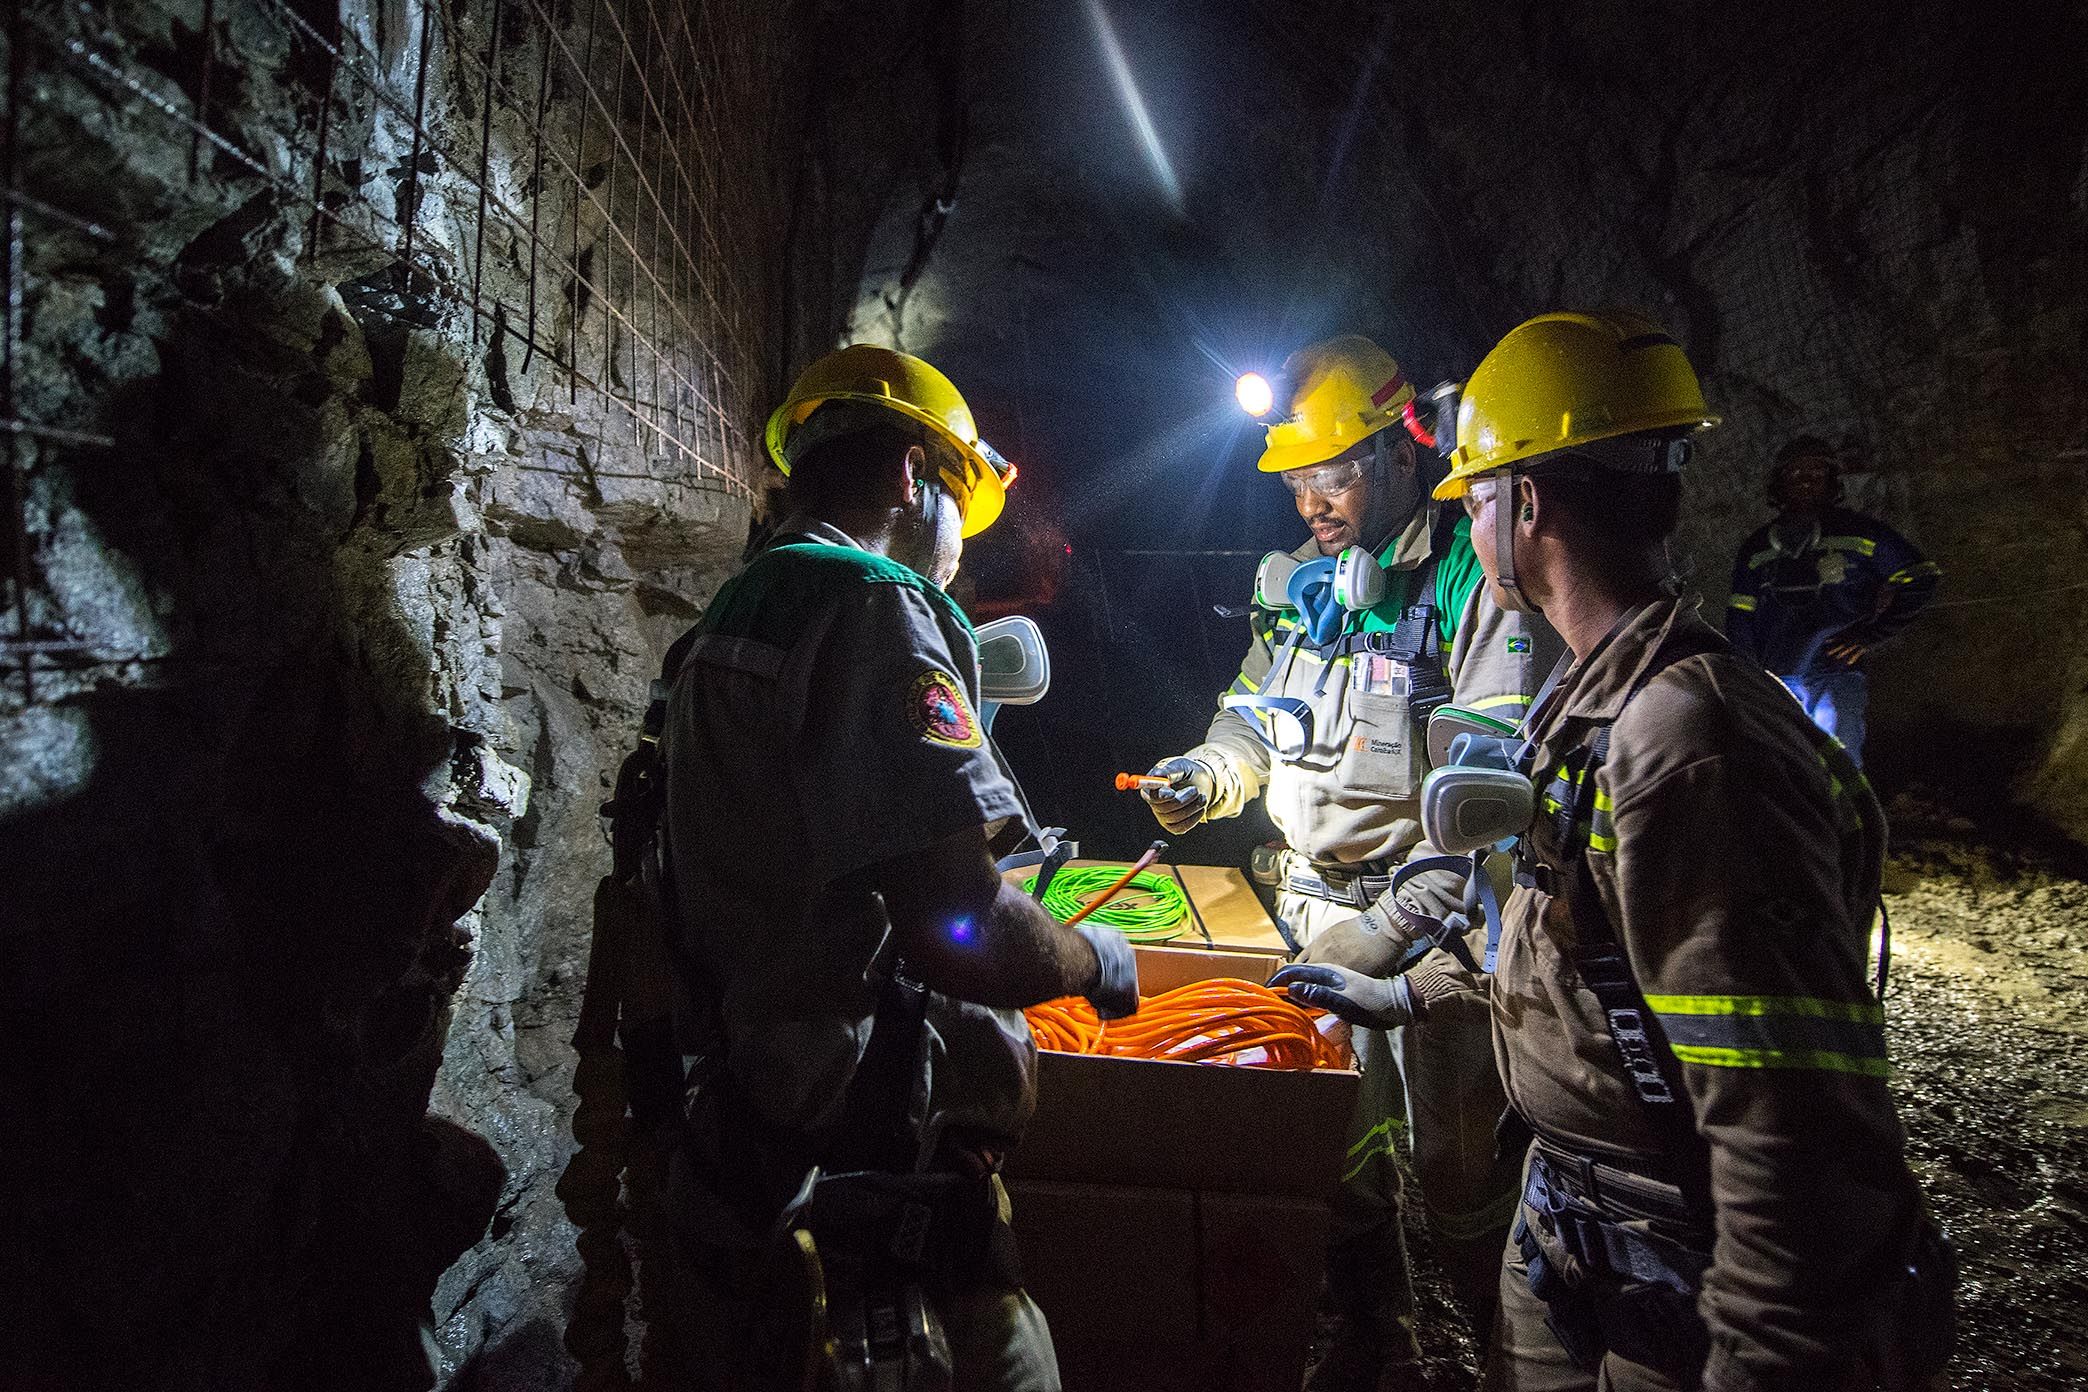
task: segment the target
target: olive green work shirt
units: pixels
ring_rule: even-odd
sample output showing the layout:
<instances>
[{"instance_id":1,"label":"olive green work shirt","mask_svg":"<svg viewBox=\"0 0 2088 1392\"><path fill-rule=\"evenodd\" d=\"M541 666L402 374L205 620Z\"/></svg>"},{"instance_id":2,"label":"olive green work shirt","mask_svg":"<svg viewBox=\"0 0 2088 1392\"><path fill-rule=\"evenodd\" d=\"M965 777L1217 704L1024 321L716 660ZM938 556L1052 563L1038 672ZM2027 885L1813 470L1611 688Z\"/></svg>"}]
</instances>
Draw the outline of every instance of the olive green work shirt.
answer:
<instances>
[{"instance_id":1,"label":"olive green work shirt","mask_svg":"<svg viewBox=\"0 0 2088 1392\"><path fill-rule=\"evenodd\" d=\"M863 1053L894 946L883 902L858 872L936 843L972 825L1017 835L1029 825L1023 802L978 720L979 660L971 626L951 599L910 568L870 553L834 526L793 522L715 596L670 697L665 737L667 842L684 950L713 979L720 999L729 1067L739 1091L773 1124L822 1142ZM953 1125L1012 1144L1033 1110L1035 1048L1022 1012L982 1007L931 992L923 1083L931 1133ZM954 922L948 931L961 943L970 926Z\"/></svg>"}]
</instances>

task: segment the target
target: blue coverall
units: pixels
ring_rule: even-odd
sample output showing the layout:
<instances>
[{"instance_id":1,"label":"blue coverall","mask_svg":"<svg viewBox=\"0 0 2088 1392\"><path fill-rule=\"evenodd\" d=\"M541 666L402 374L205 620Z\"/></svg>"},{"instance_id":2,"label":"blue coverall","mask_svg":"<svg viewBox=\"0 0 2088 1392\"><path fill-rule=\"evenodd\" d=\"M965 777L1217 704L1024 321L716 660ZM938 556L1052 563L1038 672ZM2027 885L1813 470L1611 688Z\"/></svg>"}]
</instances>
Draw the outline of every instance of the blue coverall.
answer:
<instances>
[{"instance_id":1,"label":"blue coverall","mask_svg":"<svg viewBox=\"0 0 2088 1392\"><path fill-rule=\"evenodd\" d=\"M1829 506L1810 518L1781 517L1758 530L1741 545L1734 566L1726 634L1737 649L1754 657L1785 684L1819 726L1836 737L1860 763L1868 685L1862 653L1851 663L1827 655L1826 648L1846 641L1867 652L1903 629L1934 596L1941 569L1883 521L1845 508Z\"/></svg>"}]
</instances>

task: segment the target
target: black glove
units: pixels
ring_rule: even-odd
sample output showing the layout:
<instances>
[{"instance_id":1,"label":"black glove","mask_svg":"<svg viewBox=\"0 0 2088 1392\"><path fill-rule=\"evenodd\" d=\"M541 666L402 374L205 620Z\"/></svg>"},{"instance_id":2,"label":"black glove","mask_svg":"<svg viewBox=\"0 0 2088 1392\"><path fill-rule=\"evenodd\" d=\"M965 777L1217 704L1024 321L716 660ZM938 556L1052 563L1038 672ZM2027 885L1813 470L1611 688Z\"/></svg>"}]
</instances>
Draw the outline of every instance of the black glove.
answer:
<instances>
[{"instance_id":1,"label":"black glove","mask_svg":"<svg viewBox=\"0 0 2088 1392\"><path fill-rule=\"evenodd\" d=\"M1082 922L1073 929L1088 942L1096 954L1099 971L1096 985L1085 996L1103 1021L1114 1020L1135 1014L1139 1005L1136 957L1129 941L1118 930Z\"/></svg>"},{"instance_id":2,"label":"black glove","mask_svg":"<svg viewBox=\"0 0 2088 1392\"><path fill-rule=\"evenodd\" d=\"M1387 1029L1426 1018L1430 1006L1456 993L1475 989L1452 971L1426 961L1413 971L1395 978L1371 977L1326 964L1294 964L1281 968L1267 983L1272 989L1283 988L1298 1004L1326 1010L1349 1023L1368 1028Z\"/></svg>"},{"instance_id":3,"label":"black glove","mask_svg":"<svg viewBox=\"0 0 2088 1392\"><path fill-rule=\"evenodd\" d=\"M1170 787L1160 789L1147 788L1141 792L1163 828L1171 835L1180 835L1203 821L1216 790L1216 773L1201 760L1184 756L1167 759L1154 766L1149 775L1169 779Z\"/></svg>"}]
</instances>

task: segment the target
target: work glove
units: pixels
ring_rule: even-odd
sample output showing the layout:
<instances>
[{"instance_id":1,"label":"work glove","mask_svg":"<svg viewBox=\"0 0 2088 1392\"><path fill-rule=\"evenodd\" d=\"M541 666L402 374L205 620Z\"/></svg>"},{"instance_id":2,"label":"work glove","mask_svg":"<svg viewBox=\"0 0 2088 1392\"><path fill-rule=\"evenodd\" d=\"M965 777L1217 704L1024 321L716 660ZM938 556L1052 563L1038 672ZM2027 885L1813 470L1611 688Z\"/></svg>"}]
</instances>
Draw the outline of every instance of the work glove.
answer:
<instances>
[{"instance_id":1,"label":"work glove","mask_svg":"<svg viewBox=\"0 0 2088 1392\"><path fill-rule=\"evenodd\" d=\"M1073 928L1094 949L1099 969L1096 985L1085 996L1103 1021L1119 1019L1135 1014L1139 1005L1136 957L1130 943L1121 931L1089 923L1080 923Z\"/></svg>"},{"instance_id":2,"label":"work glove","mask_svg":"<svg viewBox=\"0 0 2088 1392\"><path fill-rule=\"evenodd\" d=\"M1451 970L1426 962L1398 978L1373 977L1326 964L1294 964L1283 967L1267 982L1271 989L1283 988L1299 1005L1326 1010L1352 1025L1376 1029L1388 1029L1426 1018L1431 1004L1474 988Z\"/></svg>"},{"instance_id":3,"label":"work glove","mask_svg":"<svg viewBox=\"0 0 2088 1392\"><path fill-rule=\"evenodd\" d=\"M1142 793L1163 828L1171 835L1179 835L1203 822L1217 787L1217 774L1204 761L1184 756L1164 760L1150 770L1150 776L1167 778L1171 786L1160 789L1145 788Z\"/></svg>"},{"instance_id":4,"label":"work glove","mask_svg":"<svg viewBox=\"0 0 2088 1392\"><path fill-rule=\"evenodd\" d=\"M1297 957L1300 963L1329 966L1369 977L1391 977L1415 942L1414 934L1390 916L1385 908L1374 905L1361 915L1334 923L1314 936Z\"/></svg>"}]
</instances>

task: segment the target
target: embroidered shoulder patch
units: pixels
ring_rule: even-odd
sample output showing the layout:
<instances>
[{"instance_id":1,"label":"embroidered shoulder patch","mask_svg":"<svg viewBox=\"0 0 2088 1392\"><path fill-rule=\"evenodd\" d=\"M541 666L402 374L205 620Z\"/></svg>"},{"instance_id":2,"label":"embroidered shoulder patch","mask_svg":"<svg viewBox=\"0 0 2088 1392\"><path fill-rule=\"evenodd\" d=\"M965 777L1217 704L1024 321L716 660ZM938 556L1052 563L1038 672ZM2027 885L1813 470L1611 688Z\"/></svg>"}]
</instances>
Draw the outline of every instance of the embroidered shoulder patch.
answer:
<instances>
[{"instance_id":1,"label":"embroidered shoulder patch","mask_svg":"<svg viewBox=\"0 0 2088 1392\"><path fill-rule=\"evenodd\" d=\"M907 704L907 718L922 738L932 743L963 749L978 748L982 742L980 729L956 679L941 671L932 669L914 682Z\"/></svg>"}]
</instances>

